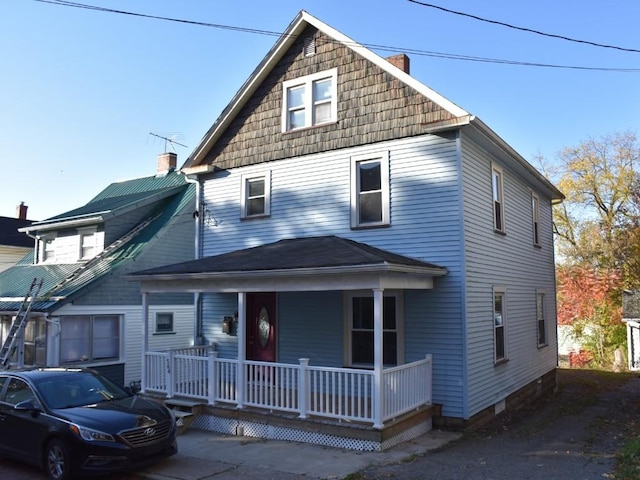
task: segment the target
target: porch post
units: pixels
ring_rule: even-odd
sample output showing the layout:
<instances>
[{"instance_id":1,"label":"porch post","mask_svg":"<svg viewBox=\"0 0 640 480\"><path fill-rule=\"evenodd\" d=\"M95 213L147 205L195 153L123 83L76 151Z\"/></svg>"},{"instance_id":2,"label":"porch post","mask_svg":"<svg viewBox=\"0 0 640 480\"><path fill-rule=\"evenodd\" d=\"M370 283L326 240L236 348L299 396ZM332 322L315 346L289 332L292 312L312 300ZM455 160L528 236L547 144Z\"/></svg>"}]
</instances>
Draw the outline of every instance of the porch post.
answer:
<instances>
[{"instance_id":1,"label":"porch post","mask_svg":"<svg viewBox=\"0 0 640 480\"><path fill-rule=\"evenodd\" d=\"M373 289L374 305L374 359L373 412L374 428L383 429L383 401L384 403L383 392L382 374L383 366L383 309L384 289Z\"/></svg>"},{"instance_id":2,"label":"porch post","mask_svg":"<svg viewBox=\"0 0 640 480\"><path fill-rule=\"evenodd\" d=\"M142 348L141 388L141 392L144 393L147 385L147 364L148 338L148 334L149 300L147 292L142 292Z\"/></svg>"},{"instance_id":3,"label":"porch post","mask_svg":"<svg viewBox=\"0 0 640 480\"><path fill-rule=\"evenodd\" d=\"M208 359L208 376L209 380L208 389L208 397L209 405L215 405L218 394L217 388L219 384L218 369L216 365L217 361L218 352L210 349Z\"/></svg>"},{"instance_id":4,"label":"porch post","mask_svg":"<svg viewBox=\"0 0 640 480\"><path fill-rule=\"evenodd\" d=\"M310 358L300 358L299 361L300 364L298 372L298 390L299 418L305 419L307 418L308 402L308 392L310 392L308 377L308 369Z\"/></svg>"},{"instance_id":5,"label":"porch post","mask_svg":"<svg viewBox=\"0 0 640 480\"><path fill-rule=\"evenodd\" d=\"M237 333L238 345L237 349L238 353L238 367L236 378L237 408L241 410L244 406L245 378L246 344L246 292L238 292L238 318Z\"/></svg>"}]
</instances>

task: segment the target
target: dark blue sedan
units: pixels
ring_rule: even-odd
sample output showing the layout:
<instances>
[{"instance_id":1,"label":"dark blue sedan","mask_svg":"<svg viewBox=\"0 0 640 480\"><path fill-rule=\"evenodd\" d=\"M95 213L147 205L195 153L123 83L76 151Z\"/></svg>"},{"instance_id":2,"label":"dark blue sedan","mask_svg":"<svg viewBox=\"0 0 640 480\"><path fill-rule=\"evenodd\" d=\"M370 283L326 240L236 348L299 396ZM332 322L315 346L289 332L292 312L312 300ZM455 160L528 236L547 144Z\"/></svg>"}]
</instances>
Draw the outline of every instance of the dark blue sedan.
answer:
<instances>
[{"instance_id":1,"label":"dark blue sedan","mask_svg":"<svg viewBox=\"0 0 640 480\"><path fill-rule=\"evenodd\" d=\"M57 480L136 469L177 453L175 418L170 410L159 402L135 394L90 369L44 368L22 371L0 371L0 454L10 456L42 467L50 479Z\"/></svg>"}]
</instances>

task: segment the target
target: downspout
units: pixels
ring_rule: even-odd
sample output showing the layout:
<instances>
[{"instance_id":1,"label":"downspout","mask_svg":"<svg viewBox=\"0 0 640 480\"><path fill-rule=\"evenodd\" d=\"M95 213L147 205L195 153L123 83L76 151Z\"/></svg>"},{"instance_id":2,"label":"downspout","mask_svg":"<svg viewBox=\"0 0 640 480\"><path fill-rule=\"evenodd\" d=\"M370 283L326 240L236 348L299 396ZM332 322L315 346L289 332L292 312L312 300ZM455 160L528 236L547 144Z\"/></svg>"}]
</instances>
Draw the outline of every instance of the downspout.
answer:
<instances>
[{"instance_id":1,"label":"downspout","mask_svg":"<svg viewBox=\"0 0 640 480\"><path fill-rule=\"evenodd\" d=\"M34 259L33 263L34 265L39 263L40 240L40 235L33 235L25 232L27 236L33 239L34 239Z\"/></svg>"},{"instance_id":2,"label":"downspout","mask_svg":"<svg viewBox=\"0 0 640 480\"><path fill-rule=\"evenodd\" d=\"M199 261L203 256L204 206L204 192L203 183L198 177L194 178L180 171L188 183L196 185L196 203L193 215L195 222L195 232L194 245L195 259ZM204 345L205 342L203 328L203 316L202 293L197 291L194 295L195 320L194 321L194 345Z\"/></svg>"}]
</instances>

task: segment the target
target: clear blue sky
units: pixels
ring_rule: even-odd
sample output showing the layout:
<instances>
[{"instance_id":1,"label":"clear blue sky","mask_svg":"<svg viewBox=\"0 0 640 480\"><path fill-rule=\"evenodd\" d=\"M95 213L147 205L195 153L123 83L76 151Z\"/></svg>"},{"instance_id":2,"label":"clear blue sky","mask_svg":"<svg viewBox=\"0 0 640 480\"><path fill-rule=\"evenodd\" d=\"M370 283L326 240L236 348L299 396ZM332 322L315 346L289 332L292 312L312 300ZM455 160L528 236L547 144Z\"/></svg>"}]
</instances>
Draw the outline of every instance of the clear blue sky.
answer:
<instances>
[{"instance_id":1,"label":"clear blue sky","mask_svg":"<svg viewBox=\"0 0 640 480\"><path fill-rule=\"evenodd\" d=\"M29 206L29 219L41 220L83 205L111 182L155 174L157 154L164 150L165 144L148 133L164 135L181 134L175 139L189 148L176 147L180 166L278 37L74 8L29 0L3 0L0 4L0 216L13 216L21 200ZM371 49L383 56L415 50L535 63L590 67L640 69L640 53L585 45L538 35L483 22L403 0L135 0L85 0L88 5L235 27L282 32L302 8L361 44L391 47L391 51ZM640 110L640 73L592 71L461 61L411 53L411 75L481 119L528 160L538 153L551 159L562 147L576 145L589 137L630 130L637 133ZM632 49L640 49L640 0L563 0L433 0L428 3L501 22L563 36Z\"/></svg>"}]
</instances>

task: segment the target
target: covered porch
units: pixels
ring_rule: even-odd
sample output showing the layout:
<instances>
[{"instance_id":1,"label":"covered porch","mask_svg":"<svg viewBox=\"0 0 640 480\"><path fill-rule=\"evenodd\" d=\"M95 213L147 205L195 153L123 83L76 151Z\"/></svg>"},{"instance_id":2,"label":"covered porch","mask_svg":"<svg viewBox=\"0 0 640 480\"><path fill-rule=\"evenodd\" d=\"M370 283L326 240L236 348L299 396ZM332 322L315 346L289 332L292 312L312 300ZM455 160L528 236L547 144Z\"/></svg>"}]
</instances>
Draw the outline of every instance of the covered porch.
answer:
<instances>
[{"instance_id":1,"label":"covered porch","mask_svg":"<svg viewBox=\"0 0 640 480\"><path fill-rule=\"evenodd\" d=\"M203 402L210 406L222 404L240 409L251 407L267 410L294 413L300 420L313 416L368 424L376 428L382 428L386 422L427 405L431 405L432 358L429 354L422 360L382 370L381 389L376 391L375 371L360 369L327 367L310 365L307 358L300 359L299 364L290 364L219 358L213 347L192 347L161 352L146 352L145 368L142 380L142 388L145 393L160 395L166 398L177 398Z\"/></svg>"},{"instance_id":2,"label":"covered porch","mask_svg":"<svg viewBox=\"0 0 640 480\"><path fill-rule=\"evenodd\" d=\"M186 399L206 405L203 415L212 417L208 424L224 423L220 409L234 410L241 418L244 413L293 418L314 430L313 422L335 422L354 428L382 432L408 416L424 413L432 404L432 357L426 351L420 359L409 362L399 361L392 365L384 363L384 290L433 289L435 277L447 274L444 268L337 237L315 237L282 241L271 244L134 274L131 278L140 282L143 298L143 364L141 384L143 392L163 396L168 399ZM368 292L372 298L372 365L328 366L301 354L296 363L252 358L248 353L248 331L258 319L248 297L256 292L318 292L323 291ZM149 351L149 294L189 291L199 295L214 293L231 293L237 295L236 356L222 355L212 346L183 347L161 352ZM430 418L419 425L408 424L415 437L431 428ZM391 442L411 438L411 433L400 431ZM264 322L262 330L269 331L269 322Z\"/></svg>"}]
</instances>

